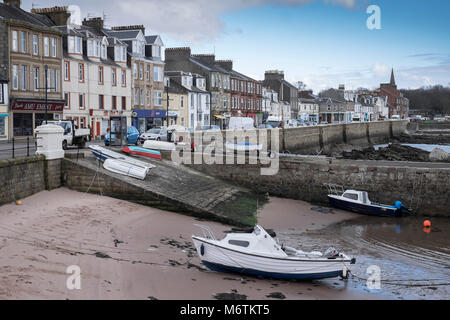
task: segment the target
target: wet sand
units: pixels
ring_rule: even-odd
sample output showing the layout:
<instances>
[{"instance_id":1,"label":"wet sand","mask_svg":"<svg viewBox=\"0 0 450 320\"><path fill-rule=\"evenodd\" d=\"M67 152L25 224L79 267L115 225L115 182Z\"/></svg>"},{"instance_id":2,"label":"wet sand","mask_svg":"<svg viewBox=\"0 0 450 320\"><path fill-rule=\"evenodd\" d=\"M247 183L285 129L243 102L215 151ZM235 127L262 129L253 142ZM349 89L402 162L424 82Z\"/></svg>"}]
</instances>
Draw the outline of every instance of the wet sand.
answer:
<instances>
[{"instance_id":1,"label":"wet sand","mask_svg":"<svg viewBox=\"0 0 450 320\"><path fill-rule=\"evenodd\" d=\"M267 299L271 293L281 293L288 299L377 299L381 296L348 288L345 281L337 279L309 282L289 282L254 278L208 271L201 264L190 239L193 233L201 234L194 223L206 224L211 227L218 238L231 227L222 224L197 220L191 217L155 209L111 198L75 192L63 188L49 192L45 191L24 199L21 206L11 204L0 207L0 299L213 299L216 293L237 293L251 299ZM311 209L312 205L298 201L273 198L260 213L260 224L275 231L290 230L312 230L355 217L349 213L339 212L325 214ZM69 275L65 271L71 264L81 268L81 290L67 290L66 282Z\"/></svg>"}]
</instances>

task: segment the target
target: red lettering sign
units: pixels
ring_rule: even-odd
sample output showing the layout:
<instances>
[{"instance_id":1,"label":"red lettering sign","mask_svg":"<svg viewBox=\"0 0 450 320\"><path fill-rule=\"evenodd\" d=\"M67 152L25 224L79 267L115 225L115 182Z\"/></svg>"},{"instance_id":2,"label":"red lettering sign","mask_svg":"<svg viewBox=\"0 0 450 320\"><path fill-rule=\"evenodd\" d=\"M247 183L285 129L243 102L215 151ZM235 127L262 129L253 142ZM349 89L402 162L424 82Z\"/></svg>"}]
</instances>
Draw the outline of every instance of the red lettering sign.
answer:
<instances>
[{"instance_id":1,"label":"red lettering sign","mask_svg":"<svg viewBox=\"0 0 450 320\"><path fill-rule=\"evenodd\" d=\"M12 106L12 110L15 111L32 111L45 112L46 108L46 104L45 101L41 100L29 101L31 100L14 100ZM50 112L63 112L64 106L64 102L62 101L48 101L48 104L47 102L48 107L47 111Z\"/></svg>"}]
</instances>

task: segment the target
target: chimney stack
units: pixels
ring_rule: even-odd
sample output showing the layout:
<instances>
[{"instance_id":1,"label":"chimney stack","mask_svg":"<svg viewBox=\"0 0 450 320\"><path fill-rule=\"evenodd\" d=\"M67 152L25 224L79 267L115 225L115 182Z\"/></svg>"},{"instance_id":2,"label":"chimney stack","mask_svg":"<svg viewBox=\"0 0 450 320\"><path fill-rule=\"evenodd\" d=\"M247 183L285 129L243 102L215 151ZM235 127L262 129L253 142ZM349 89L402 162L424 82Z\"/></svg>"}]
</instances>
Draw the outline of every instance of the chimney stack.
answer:
<instances>
[{"instance_id":1,"label":"chimney stack","mask_svg":"<svg viewBox=\"0 0 450 320\"><path fill-rule=\"evenodd\" d=\"M215 63L215 55L213 54L194 54L193 57L208 65L214 65Z\"/></svg>"},{"instance_id":2,"label":"chimney stack","mask_svg":"<svg viewBox=\"0 0 450 320\"><path fill-rule=\"evenodd\" d=\"M233 61L231 60L216 60L215 63L221 67L229 71L233 70Z\"/></svg>"},{"instance_id":3,"label":"chimney stack","mask_svg":"<svg viewBox=\"0 0 450 320\"><path fill-rule=\"evenodd\" d=\"M67 7L66 6L60 7L54 6L56 7L49 8L31 9L31 13L44 15L48 17L56 26L59 26L68 25L71 14Z\"/></svg>"},{"instance_id":4,"label":"chimney stack","mask_svg":"<svg viewBox=\"0 0 450 320\"><path fill-rule=\"evenodd\" d=\"M94 28L97 32L101 32L103 30L104 26L104 22L103 18L99 17L93 17L95 18L86 19L86 18L82 21L82 25Z\"/></svg>"},{"instance_id":5,"label":"chimney stack","mask_svg":"<svg viewBox=\"0 0 450 320\"><path fill-rule=\"evenodd\" d=\"M166 48L165 51L165 60L167 61L186 60L190 58L191 56L191 49L188 47L182 47L178 48Z\"/></svg>"},{"instance_id":6,"label":"chimney stack","mask_svg":"<svg viewBox=\"0 0 450 320\"><path fill-rule=\"evenodd\" d=\"M21 0L4 0L3 2L8 5L18 8L22 7L21 6Z\"/></svg>"}]
</instances>

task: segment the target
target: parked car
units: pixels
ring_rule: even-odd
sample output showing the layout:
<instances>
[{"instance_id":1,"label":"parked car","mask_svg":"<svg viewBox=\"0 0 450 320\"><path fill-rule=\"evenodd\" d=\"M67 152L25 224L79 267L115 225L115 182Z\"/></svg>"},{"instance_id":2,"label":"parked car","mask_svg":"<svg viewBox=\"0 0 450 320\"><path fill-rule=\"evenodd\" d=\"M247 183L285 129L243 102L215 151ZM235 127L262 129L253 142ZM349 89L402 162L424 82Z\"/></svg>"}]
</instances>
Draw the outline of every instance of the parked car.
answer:
<instances>
[{"instance_id":1,"label":"parked car","mask_svg":"<svg viewBox=\"0 0 450 320\"><path fill-rule=\"evenodd\" d=\"M158 128L154 128L149 130L145 132L140 135L140 139L141 143L143 143L147 140L167 141L167 130L165 127L162 127Z\"/></svg>"},{"instance_id":2,"label":"parked car","mask_svg":"<svg viewBox=\"0 0 450 320\"><path fill-rule=\"evenodd\" d=\"M138 145L139 143L139 131L133 126L128 126L127 129L127 144L133 144ZM105 136L104 140L105 146L108 146L115 141L115 134L112 135L112 139L109 131Z\"/></svg>"}]
</instances>

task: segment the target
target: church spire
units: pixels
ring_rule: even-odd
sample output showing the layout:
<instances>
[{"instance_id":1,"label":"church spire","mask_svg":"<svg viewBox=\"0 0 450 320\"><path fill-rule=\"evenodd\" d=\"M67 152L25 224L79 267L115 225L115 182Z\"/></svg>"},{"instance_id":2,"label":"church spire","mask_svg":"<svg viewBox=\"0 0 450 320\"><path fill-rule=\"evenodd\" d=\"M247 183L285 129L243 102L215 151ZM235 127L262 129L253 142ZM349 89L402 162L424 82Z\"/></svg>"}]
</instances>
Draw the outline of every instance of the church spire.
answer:
<instances>
[{"instance_id":1,"label":"church spire","mask_svg":"<svg viewBox=\"0 0 450 320\"><path fill-rule=\"evenodd\" d=\"M390 84L395 86L396 85L395 82L394 71L392 67L392 69L390 83Z\"/></svg>"}]
</instances>

